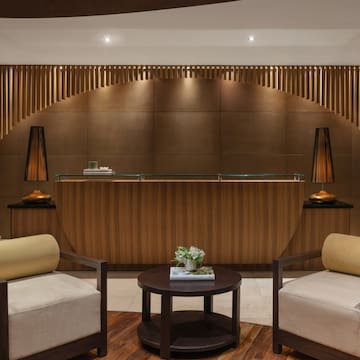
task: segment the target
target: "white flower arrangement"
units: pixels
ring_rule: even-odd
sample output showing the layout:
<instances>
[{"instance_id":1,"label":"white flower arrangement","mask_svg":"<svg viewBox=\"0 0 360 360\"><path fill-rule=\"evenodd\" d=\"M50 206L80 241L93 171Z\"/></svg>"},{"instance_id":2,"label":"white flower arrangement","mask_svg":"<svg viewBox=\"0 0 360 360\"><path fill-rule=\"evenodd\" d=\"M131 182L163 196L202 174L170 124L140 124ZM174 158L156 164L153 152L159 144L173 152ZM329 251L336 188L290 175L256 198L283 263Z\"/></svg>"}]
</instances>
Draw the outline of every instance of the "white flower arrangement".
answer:
<instances>
[{"instance_id":1,"label":"white flower arrangement","mask_svg":"<svg viewBox=\"0 0 360 360\"><path fill-rule=\"evenodd\" d=\"M187 247L183 246L178 246L177 250L175 252L175 258L172 260L177 262L177 264L185 264L187 258L188 259L194 261L195 261L199 264L202 264L205 253L203 250L198 248L194 246L192 246L188 249Z\"/></svg>"}]
</instances>

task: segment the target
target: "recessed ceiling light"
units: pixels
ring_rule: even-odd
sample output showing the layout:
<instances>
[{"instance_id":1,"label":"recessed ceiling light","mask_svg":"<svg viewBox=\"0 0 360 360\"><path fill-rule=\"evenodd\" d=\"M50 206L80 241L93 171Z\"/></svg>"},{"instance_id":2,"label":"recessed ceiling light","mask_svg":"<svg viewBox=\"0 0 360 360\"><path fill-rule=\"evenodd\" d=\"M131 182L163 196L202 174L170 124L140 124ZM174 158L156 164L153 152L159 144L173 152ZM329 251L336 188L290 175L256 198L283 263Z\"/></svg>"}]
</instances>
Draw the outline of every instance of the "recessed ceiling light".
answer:
<instances>
[{"instance_id":1,"label":"recessed ceiling light","mask_svg":"<svg viewBox=\"0 0 360 360\"><path fill-rule=\"evenodd\" d=\"M108 44L112 41L111 40L110 36L106 35L104 37L104 42Z\"/></svg>"},{"instance_id":2,"label":"recessed ceiling light","mask_svg":"<svg viewBox=\"0 0 360 360\"><path fill-rule=\"evenodd\" d=\"M248 40L250 42L254 42L255 40L255 36L253 35L249 35Z\"/></svg>"}]
</instances>

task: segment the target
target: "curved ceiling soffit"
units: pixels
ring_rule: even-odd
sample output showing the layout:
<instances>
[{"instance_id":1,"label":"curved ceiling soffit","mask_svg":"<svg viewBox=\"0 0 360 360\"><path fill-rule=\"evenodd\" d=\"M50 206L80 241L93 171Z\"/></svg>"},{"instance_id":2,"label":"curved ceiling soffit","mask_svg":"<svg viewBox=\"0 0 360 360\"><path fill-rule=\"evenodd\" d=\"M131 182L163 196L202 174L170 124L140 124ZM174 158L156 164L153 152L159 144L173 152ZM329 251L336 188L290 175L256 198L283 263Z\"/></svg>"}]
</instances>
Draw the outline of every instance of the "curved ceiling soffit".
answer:
<instances>
[{"instance_id":1,"label":"curved ceiling soffit","mask_svg":"<svg viewBox=\"0 0 360 360\"><path fill-rule=\"evenodd\" d=\"M360 66L152 66L80 66L70 65L66 66L50 65L0 65L0 74L0 140L6 135L22 120L64 99L104 87L120 84L126 84L133 81L158 79L167 80L188 78L232 80L278 90L291 95L295 95L314 102L336 114L341 115L344 119L348 119L358 127L360 122Z\"/></svg>"},{"instance_id":2,"label":"curved ceiling soffit","mask_svg":"<svg viewBox=\"0 0 360 360\"><path fill-rule=\"evenodd\" d=\"M56 0L35 0L31 1L27 0L14 0L10 1L4 1L0 9L0 17L7 18L44 18L63 17L86 16L99 15L116 14L156 10L177 8L184 7L213 4L235 1L236 0L154 0L150 1L138 0L109 0L105 1L101 0L76 0L72 1Z\"/></svg>"}]
</instances>

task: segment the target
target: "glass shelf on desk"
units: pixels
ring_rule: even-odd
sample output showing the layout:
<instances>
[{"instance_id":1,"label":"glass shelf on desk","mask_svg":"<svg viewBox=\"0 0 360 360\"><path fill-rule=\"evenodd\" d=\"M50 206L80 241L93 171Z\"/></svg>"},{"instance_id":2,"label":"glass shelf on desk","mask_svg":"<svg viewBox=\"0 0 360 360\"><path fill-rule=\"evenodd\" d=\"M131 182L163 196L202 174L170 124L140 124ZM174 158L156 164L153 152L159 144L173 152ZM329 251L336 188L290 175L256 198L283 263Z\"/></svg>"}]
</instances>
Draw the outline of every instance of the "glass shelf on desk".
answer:
<instances>
[{"instance_id":1,"label":"glass shelf on desk","mask_svg":"<svg viewBox=\"0 0 360 360\"><path fill-rule=\"evenodd\" d=\"M79 181L94 180L105 181L103 180L114 181L210 181L214 182L237 181L304 181L304 175L299 173L284 174L268 173L246 174L225 173L211 174L165 174L161 173L157 174L149 173L116 173L118 174L104 175L93 175L71 174L56 174L55 176L57 181L77 180Z\"/></svg>"}]
</instances>

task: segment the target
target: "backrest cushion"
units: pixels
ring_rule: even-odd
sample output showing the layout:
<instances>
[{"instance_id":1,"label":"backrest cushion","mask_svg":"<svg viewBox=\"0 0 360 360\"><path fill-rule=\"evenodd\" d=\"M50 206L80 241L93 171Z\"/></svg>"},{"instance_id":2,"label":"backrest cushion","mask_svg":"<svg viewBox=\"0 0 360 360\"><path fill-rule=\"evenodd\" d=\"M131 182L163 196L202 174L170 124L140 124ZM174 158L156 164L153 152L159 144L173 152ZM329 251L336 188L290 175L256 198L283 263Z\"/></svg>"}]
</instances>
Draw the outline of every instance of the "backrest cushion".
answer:
<instances>
[{"instance_id":1,"label":"backrest cushion","mask_svg":"<svg viewBox=\"0 0 360 360\"><path fill-rule=\"evenodd\" d=\"M29 276L49 272L55 270L59 262L60 252L57 242L53 236L48 234L37 235L17 238L4 240L0 240L0 279L10 280L11 279Z\"/></svg>"},{"instance_id":2,"label":"backrest cushion","mask_svg":"<svg viewBox=\"0 0 360 360\"><path fill-rule=\"evenodd\" d=\"M360 237L335 233L333 233L328 235L324 242L322 250L322 262L325 268L334 271L356 275L360 275Z\"/></svg>"}]
</instances>

